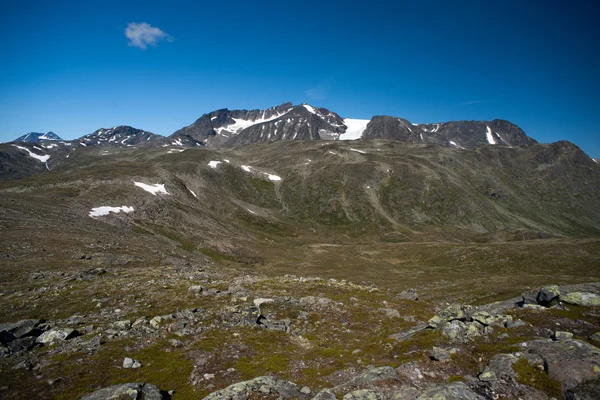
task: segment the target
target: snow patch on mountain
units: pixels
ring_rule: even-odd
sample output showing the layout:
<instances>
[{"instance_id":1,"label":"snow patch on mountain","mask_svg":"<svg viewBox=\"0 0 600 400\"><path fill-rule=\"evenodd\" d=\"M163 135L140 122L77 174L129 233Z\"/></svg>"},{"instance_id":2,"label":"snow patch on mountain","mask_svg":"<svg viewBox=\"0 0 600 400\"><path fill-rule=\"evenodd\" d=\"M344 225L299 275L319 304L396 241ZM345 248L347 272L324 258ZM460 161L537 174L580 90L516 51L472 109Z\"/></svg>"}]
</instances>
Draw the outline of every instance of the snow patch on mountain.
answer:
<instances>
[{"instance_id":1,"label":"snow patch on mountain","mask_svg":"<svg viewBox=\"0 0 600 400\"><path fill-rule=\"evenodd\" d=\"M360 119L350 119L348 118L343 120L347 128L345 132L339 136L339 140L353 140L360 139L366 129L366 127L370 120Z\"/></svg>"},{"instance_id":2,"label":"snow patch on mountain","mask_svg":"<svg viewBox=\"0 0 600 400\"><path fill-rule=\"evenodd\" d=\"M122 212L126 213L130 213L134 211L133 207L124 206L118 207L104 206L100 206L102 207L98 207L92 208L90 212L89 211L89 216L93 218L100 216L104 216L109 215L110 212L117 213Z\"/></svg>"},{"instance_id":3,"label":"snow patch on mountain","mask_svg":"<svg viewBox=\"0 0 600 400\"><path fill-rule=\"evenodd\" d=\"M350 150L354 152L360 153L362 154L366 154L366 152L364 151L352 148Z\"/></svg>"},{"instance_id":4,"label":"snow patch on mountain","mask_svg":"<svg viewBox=\"0 0 600 400\"><path fill-rule=\"evenodd\" d=\"M13 146L26 151L30 154L28 155L36 159L41 162L45 163L49 160L50 156L51 155L39 155L35 153L34 153L30 150L28 148L16 145L13 145Z\"/></svg>"},{"instance_id":5,"label":"snow patch on mountain","mask_svg":"<svg viewBox=\"0 0 600 400\"><path fill-rule=\"evenodd\" d=\"M231 133L235 135L239 134L243 130L255 125L271 121L279 118L288 113L291 109L285 111L274 115L269 118L260 118L253 120L247 120L243 119L233 118L234 122L235 123L216 128L214 128L217 134L227 136L223 131Z\"/></svg>"},{"instance_id":6,"label":"snow patch on mountain","mask_svg":"<svg viewBox=\"0 0 600 400\"><path fill-rule=\"evenodd\" d=\"M492 131L490 127L486 125L486 136L489 144L496 144L496 142L493 136Z\"/></svg>"},{"instance_id":7,"label":"snow patch on mountain","mask_svg":"<svg viewBox=\"0 0 600 400\"><path fill-rule=\"evenodd\" d=\"M216 167L222 162L220 161L210 161L208 164L208 166L214 169L218 168Z\"/></svg>"},{"instance_id":8,"label":"snow patch on mountain","mask_svg":"<svg viewBox=\"0 0 600 400\"><path fill-rule=\"evenodd\" d=\"M152 195L156 195L160 193L169 195L169 193L167 192L164 184L157 184L151 185L139 182L134 182L135 186L137 186L148 192L154 194Z\"/></svg>"},{"instance_id":9,"label":"snow patch on mountain","mask_svg":"<svg viewBox=\"0 0 600 400\"><path fill-rule=\"evenodd\" d=\"M266 173L264 174L267 175L269 179L269 180L274 181L280 181L282 180L280 176Z\"/></svg>"}]
</instances>

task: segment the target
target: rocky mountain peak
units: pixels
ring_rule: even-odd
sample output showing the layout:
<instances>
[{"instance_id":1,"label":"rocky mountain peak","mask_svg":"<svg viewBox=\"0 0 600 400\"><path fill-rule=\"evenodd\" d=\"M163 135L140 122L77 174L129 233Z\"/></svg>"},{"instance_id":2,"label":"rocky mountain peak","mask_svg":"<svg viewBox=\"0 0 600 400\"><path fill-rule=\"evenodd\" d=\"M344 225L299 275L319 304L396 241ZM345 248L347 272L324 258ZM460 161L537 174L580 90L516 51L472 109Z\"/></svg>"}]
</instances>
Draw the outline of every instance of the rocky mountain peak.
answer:
<instances>
[{"instance_id":1,"label":"rocky mountain peak","mask_svg":"<svg viewBox=\"0 0 600 400\"><path fill-rule=\"evenodd\" d=\"M95 145L106 145L124 147L129 147L159 141L162 137L153 133L127 126L122 125L109 128L102 128L80 138L79 143L84 146Z\"/></svg>"},{"instance_id":2,"label":"rocky mountain peak","mask_svg":"<svg viewBox=\"0 0 600 400\"><path fill-rule=\"evenodd\" d=\"M29 132L31 133L26 134L15 139L13 142L20 142L37 143L42 142L62 140L59 136L54 133L50 131L46 133Z\"/></svg>"}]
</instances>

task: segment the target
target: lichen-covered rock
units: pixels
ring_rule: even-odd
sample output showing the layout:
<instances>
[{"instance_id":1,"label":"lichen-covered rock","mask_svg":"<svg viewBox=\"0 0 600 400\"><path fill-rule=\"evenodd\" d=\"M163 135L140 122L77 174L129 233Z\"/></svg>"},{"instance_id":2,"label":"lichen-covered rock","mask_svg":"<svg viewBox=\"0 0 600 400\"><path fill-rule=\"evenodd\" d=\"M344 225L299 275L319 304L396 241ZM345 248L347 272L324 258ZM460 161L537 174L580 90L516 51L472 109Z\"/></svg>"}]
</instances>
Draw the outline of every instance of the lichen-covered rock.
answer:
<instances>
[{"instance_id":1,"label":"lichen-covered rock","mask_svg":"<svg viewBox=\"0 0 600 400\"><path fill-rule=\"evenodd\" d=\"M566 303L571 304L583 306L600 306L600 295L592 293L580 292L572 292L561 297L561 300Z\"/></svg>"},{"instance_id":2,"label":"lichen-covered rock","mask_svg":"<svg viewBox=\"0 0 600 400\"><path fill-rule=\"evenodd\" d=\"M488 382L500 380L506 381L514 379L516 376L516 372L513 367L514 364L522 358L527 359L528 363L534 367L543 369L543 360L539 355L533 354L528 354L517 353L513 354L498 354L492 357L485 368L478 377L481 382Z\"/></svg>"},{"instance_id":3,"label":"lichen-covered rock","mask_svg":"<svg viewBox=\"0 0 600 400\"><path fill-rule=\"evenodd\" d=\"M269 376L261 376L254 379L233 384L224 389L211 393L203 399L208 400L246 400L250 398L253 393L260 393L264 395L276 395L284 399L291 398L306 399L309 397L300 391L294 383Z\"/></svg>"},{"instance_id":4,"label":"lichen-covered rock","mask_svg":"<svg viewBox=\"0 0 600 400\"><path fill-rule=\"evenodd\" d=\"M600 399L600 378L588 381L587 381L574 387L567 390L564 394L566 400L596 400Z\"/></svg>"},{"instance_id":5,"label":"lichen-covered rock","mask_svg":"<svg viewBox=\"0 0 600 400\"><path fill-rule=\"evenodd\" d=\"M426 390L419 396L418 395L417 400L484 400L484 398L470 389L467 385L462 382L454 382L446 385L434 387Z\"/></svg>"},{"instance_id":6,"label":"lichen-covered rock","mask_svg":"<svg viewBox=\"0 0 600 400\"><path fill-rule=\"evenodd\" d=\"M101 389L95 392L82 397L81 400L124 400L128 399L135 400L141 399L148 400L162 400L163 398L159 389L155 385L144 383L128 383L124 384L116 385Z\"/></svg>"}]
</instances>

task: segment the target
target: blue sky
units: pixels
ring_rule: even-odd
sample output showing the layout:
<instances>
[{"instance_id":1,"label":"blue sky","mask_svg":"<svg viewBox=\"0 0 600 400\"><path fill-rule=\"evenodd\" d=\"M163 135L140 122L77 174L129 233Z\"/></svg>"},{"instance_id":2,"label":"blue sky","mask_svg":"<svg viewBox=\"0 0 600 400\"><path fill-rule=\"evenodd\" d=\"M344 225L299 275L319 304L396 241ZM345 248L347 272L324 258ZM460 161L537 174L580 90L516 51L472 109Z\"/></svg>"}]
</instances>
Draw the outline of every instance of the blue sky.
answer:
<instances>
[{"instance_id":1,"label":"blue sky","mask_svg":"<svg viewBox=\"0 0 600 400\"><path fill-rule=\"evenodd\" d=\"M30 131L52 131L69 140L107 126L128 125L165 135L191 123L202 114L219 108L266 108L288 101L326 107L347 118L369 118L374 115L395 115L417 123L453 120L487 120L499 117L514 122L541 143L565 139L574 142L591 156L600 158L600 130L597 118L600 110L600 4L596 1L408 1L330 2L234 1L222 2L108 1L19 1L4 4L0 19L0 141L7 141ZM150 45L144 38L157 40ZM130 39L125 34L130 26Z\"/></svg>"}]
</instances>

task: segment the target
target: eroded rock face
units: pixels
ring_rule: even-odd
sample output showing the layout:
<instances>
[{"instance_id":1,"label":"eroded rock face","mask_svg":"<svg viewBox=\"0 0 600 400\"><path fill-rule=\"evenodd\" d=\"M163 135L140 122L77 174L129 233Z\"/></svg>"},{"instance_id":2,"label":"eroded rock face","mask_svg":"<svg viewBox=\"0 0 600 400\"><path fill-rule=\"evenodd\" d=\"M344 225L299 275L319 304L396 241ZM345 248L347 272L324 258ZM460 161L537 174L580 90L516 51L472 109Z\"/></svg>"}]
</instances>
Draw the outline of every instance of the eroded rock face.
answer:
<instances>
[{"instance_id":1,"label":"eroded rock face","mask_svg":"<svg viewBox=\"0 0 600 400\"><path fill-rule=\"evenodd\" d=\"M155 385L144 383L128 383L107 387L85 396L80 400L109 400L113 399L123 400L127 399L136 400L140 399L149 400L161 400L164 398L157 387Z\"/></svg>"}]
</instances>

